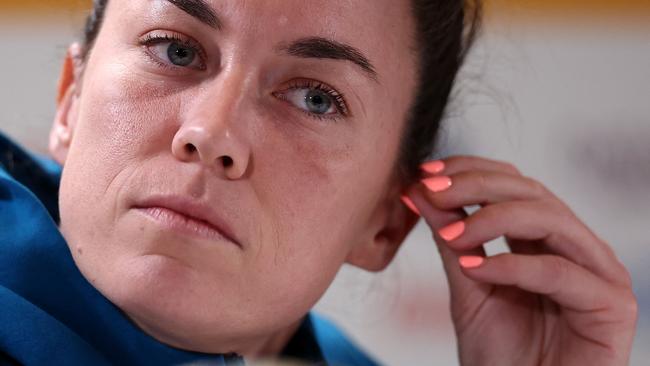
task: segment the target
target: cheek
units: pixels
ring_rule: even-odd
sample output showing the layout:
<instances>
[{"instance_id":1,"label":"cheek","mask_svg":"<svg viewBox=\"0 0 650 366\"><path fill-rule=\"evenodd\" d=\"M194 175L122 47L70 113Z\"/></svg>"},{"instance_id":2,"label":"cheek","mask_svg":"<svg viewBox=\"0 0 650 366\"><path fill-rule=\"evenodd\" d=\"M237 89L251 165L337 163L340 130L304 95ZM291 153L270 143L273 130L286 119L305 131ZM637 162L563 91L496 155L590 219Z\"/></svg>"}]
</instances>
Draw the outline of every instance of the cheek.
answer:
<instances>
[{"instance_id":1,"label":"cheek","mask_svg":"<svg viewBox=\"0 0 650 366\"><path fill-rule=\"evenodd\" d=\"M143 172L134 168L161 149L171 149L171 135L163 133L170 124L166 116L173 116L178 107L169 95L156 94L158 89L136 77L125 66L106 62L99 67L90 67L86 70L72 143L63 171L60 196L62 228L69 222L75 222L75 228L68 233L67 239L78 243L101 242L102 238L92 239L98 236L106 237L110 233L117 207L116 196L128 185L131 175Z\"/></svg>"},{"instance_id":2,"label":"cheek","mask_svg":"<svg viewBox=\"0 0 650 366\"><path fill-rule=\"evenodd\" d=\"M268 132L260 147L265 147L257 156L255 172L251 177L252 183L258 193L263 212L268 213L268 220L264 235L273 251L274 265L287 268L289 272L315 273L327 277L325 273L334 273L344 260L350 245L359 229L360 213L365 211L364 203L372 200L373 192L366 187L360 188L367 177L361 169L364 159L358 155L360 147L347 142L350 136L306 136L278 129Z\"/></svg>"},{"instance_id":3,"label":"cheek","mask_svg":"<svg viewBox=\"0 0 650 366\"><path fill-rule=\"evenodd\" d=\"M163 85L158 85L153 82L139 77L123 65L115 64L106 67L93 75L93 80L86 85L94 85L87 91L81 115L84 132L88 134L86 141L104 154L120 160L126 160L134 156L147 156L152 148L159 148L160 136L167 136L171 145L172 134L164 134L165 129L174 128L175 117L181 103L180 98L175 97L173 89L166 90Z\"/></svg>"},{"instance_id":4,"label":"cheek","mask_svg":"<svg viewBox=\"0 0 650 366\"><path fill-rule=\"evenodd\" d=\"M261 197L266 212L272 212L272 224L280 233L269 232L279 238L275 246L279 248L283 258L312 258L316 261L321 260L323 266L342 263L352 245L356 244L366 228L374 208L388 184L392 167L397 155L400 126L396 121L403 119L398 110L370 108L375 114L369 113L364 120L340 121L334 123L346 124L320 130L316 128L307 133L290 120L275 119L283 122L281 126L266 132L261 151L257 152L258 161L253 179L258 179L253 186L265 188ZM322 122L313 120L314 125Z\"/></svg>"},{"instance_id":5,"label":"cheek","mask_svg":"<svg viewBox=\"0 0 650 366\"><path fill-rule=\"evenodd\" d=\"M124 65L107 63L98 68L88 68L84 82L77 126L74 133L69 159L66 163L66 169L76 171L78 175L84 176L84 187L93 187L98 192L106 192L110 185L125 168L136 161L142 161L150 158L164 150L171 150L171 143L175 126L175 116L180 107L180 98L176 98L172 89L164 94L159 91L165 88L156 87L151 81L138 77ZM102 197L86 197L96 199Z\"/></svg>"},{"instance_id":6,"label":"cheek","mask_svg":"<svg viewBox=\"0 0 650 366\"><path fill-rule=\"evenodd\" d=\"M280 304L285 308L296 305L303 310L310 307L321 297L336 275L351 249L364 236L374 206L379 199L387 175L383 161L372 155L362 156L360 146L351 145L344 150L335 152L313 142L277 145L272 156L268 156L257 167L254 186L264 188L262 203L270 221L264 234L265 241L259 249L258 262L250 267L263 268L268 275L259 278L260 287L268 299L290 299L291 304ZM292 285L278 287L279 283Z\"/></svg>"}]
</instances>

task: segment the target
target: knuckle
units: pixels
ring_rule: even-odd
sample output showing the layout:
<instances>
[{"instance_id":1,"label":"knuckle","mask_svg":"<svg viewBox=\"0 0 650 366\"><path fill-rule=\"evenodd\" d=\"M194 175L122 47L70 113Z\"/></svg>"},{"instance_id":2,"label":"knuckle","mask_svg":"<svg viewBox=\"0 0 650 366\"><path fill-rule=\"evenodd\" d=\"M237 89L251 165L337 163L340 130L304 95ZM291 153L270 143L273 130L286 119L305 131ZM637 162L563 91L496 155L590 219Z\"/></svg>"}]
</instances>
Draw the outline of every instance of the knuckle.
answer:
<instances>
[{"instance_id":1,"label":"knuckle","mask_svg":"<svg viewBox=\"0 0 650 366\"><path fill-rule=\"evenodd\" d=\"M524 177L525 182L528 187L528 189L532 194L535 198L536 197L540 198L546 196L547 192L547 189L542 183L535 179L528 177Z\"/></svg>"},{"instance_id":2,"label":"knuckle","mask_svg":"<svg viewBox=\"0 0 650 366\"><path fill-rule=\"evenodd\" d=\"M629 299L627 302L626 309L626 313L628 313L633 319L636 322L639 312L639 306L638 301L635 295L631 290L629 293Z\"/></svg>"},{"instance_id":3,"label":"knuckle","mask_svg":"<svg viewBox=\"0 0 650 366\"><path fill-rule=\"evenodd\" d=\"M519 263L516 256L512 254L504 253L505 254L500 254L498 255L505 271L512 273L518 273L518 271L517 271Z\"/></svg>"},{"instance_id":4,"label":"knuckle","mask_svg":"<svg viewBox=\"0 0 650 366\"><path fill-rule=\"evenodd\" d=\"M555 218L556 222L573 222L578 219L571 210L566 207L563 203L551 197L543 197L538 200L539 208L549 213L549 217Z\"/></svg>"},{"instance_id":5,"label":"knuckle","mask_svg":"<svg viewBox=\"0 0 650 366\"><path fill-rule=\"evenodd\" d=\"M521 173L519 169L513 164L509 162L500 162L501 165L503 170L514 175L521 175Z\"/></svg>"},{"instance_id":6,"label":"knuckle","mask_svg":"<svg viewBox=\"0 0 650 366\"><path fill-rule=\"evenodd\" d=\"M489 205L482 208L476 213L469 217L472 218L490 221L498 219L501 215L509 213L508 204L500 204L498 205Z\"/></svg>"},{"instance_id":7,"label":"knuckle","mask_svg":"<svg viewBox=\"0 0 650 366\"><path fill-rule=\"evenodd\" d=\"M488 174L484 171L472 171L474 172L467 173L467 180L470 181L475 182L476 186L473 188L475 189L479 192L480 192L488 188Z\"/></svg>"},{"instance_id":8,"label":"knuckle","mask_svg":"<svg viewBox=\"0 0 650 366\"><path fill-rule=\"evenodd\" d=\"M456 207L455 202L452 197L446 192L441 192L433 194L428 194L431 204L436 207L440 209L452 209Z\"/></svg>"},{"instance_id":9,"label":"knuckle","mask_svg":"<svg viewBox=\"0 0 650 366\"><path fill-rule=\"evenodd\" d=\"M618 308L621 314L624 318L628 320L632 323L636 323L637 319L638 319L639 309L638 301L634 293L631 289L629 289L620 294L616 297L619 299L618 304Z\"/></svg>"},{"instance_id":10,"label":"knuckle","mask_svg":"<svg viewBox=\"0 0 650 366\"><path fill-rule=\"evenodd\" d=\"M554 283L556 284L561 283L568 278L570 269L569 262L565 259L559 256L549 255L547 262L547 272L549 283Z\"/></svg>"},{"instance_id":11,"label":"knuckle","mask_svg":"<svg viewBox=\"0 0 650 366\"><path fill-rule=\"evenodd\" d=\"M619 268L620 275L620 279L623 285L627 288L632 288L633 279L631 274L621 261L617 259L616 261ZM611 250L612 249L608 246L605 247Z\"/></svg>"}]
</instances>

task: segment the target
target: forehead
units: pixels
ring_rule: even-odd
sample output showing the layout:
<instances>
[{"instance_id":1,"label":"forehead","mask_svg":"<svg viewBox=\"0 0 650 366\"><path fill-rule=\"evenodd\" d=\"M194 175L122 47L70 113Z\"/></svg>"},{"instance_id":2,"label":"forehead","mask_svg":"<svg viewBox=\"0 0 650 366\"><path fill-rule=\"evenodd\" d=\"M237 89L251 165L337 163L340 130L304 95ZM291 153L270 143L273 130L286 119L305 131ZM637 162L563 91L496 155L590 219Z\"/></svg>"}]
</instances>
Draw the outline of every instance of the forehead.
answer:
<instances>
[{"instance_id":1,"label":"forehead","mask_svg":"<svg viewBox=\"0 0 650 366\"><path fill-rule=\"evenodd\" d=\"M330 31L333 36L339 29L355 33L363 33L367 28L381 29L393 34L401 30L394 27L400 24L407 25L411 18L409 0L338 0L316 1L294 0L139 0L110 0L111 4L120 9L131 11L163 10L170 7L175 7L198 11L202 6L213 10L215 15L220 19L225 31L242 29L242 25L248 24L248 29L261 22L268 25L270 21L276 20L278 25L291 24L314 31L319 29L325 32Z\"/></svg>"},{"instance_id":2,"label":"forehead","mask_svg":"<svg viewBox=\"0 0 650 366\"><path fill-rule=\"evenodd\" d=\"M398 64L402 68L406 60L413 61L413 34L415 27L409 0L339 0L317 1L291 0L139 0L111 0L109 13L116 13L118 21L127 25L139 19L144 21L159 18L174 18L179 22L193 22L200 23L201 18L207 24L202 8L210 10L216 21L214 29L205 28L223 37L256 39L258 43L273 45L279 42L286 42L297 38L317 36L348 44L361 51L379 71L386 66Z\"/></svg>"}]
</instances>

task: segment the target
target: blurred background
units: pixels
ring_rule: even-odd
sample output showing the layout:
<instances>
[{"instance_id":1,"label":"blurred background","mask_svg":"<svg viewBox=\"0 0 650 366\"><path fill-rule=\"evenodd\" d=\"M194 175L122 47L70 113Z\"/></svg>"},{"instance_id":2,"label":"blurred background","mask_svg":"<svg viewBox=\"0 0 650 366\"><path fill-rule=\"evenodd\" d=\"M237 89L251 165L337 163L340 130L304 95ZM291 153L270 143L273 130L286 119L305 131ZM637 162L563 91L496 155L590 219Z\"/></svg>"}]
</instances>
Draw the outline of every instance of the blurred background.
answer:
<instances>
[{"instance_id":1,"label":"blurred background","mask_svg":"<svg viewBox=\"0 0 650 366\"><path fill-rule=\"evenodd\" d=\"M640 316L631 365L647 365L650 356L650 155L650 0L493 0L486 3L486 20L483 33L460 78L439 145L439 157L454 154L472 154L513 162L525 174L541 181L566 201L594 231L609 242L633 274L635 290L640 304ZM457 364L455 337L449 316L447 286L441 263L427 227L421 222L404 244L393 264L381 274L370 274L345 267L317 306L317 310L333 319L374 356L389 365ZM0 0L0 130L37 152L46 152L48 128L54 116L56 83L67 44L80 36L84 16L91 1L24 1ZM488 253L503 251L503 243L488 243Z\"/></svg>"}]
</instances>

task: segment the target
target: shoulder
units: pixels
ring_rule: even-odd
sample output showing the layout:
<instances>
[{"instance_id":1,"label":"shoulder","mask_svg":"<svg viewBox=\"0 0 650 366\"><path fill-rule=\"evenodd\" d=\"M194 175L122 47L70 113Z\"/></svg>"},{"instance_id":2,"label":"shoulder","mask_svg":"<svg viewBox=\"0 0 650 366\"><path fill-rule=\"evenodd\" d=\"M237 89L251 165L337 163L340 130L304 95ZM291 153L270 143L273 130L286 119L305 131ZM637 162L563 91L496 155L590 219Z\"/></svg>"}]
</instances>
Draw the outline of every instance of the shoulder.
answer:
<instances>
[{"instance_id":1,"label":"shoulder","mask_svg":"<svg viewBox=\"0 0 650 366\"><path fill-rule=\"evenodd\" d=\"M333 365L358 366L363 366L380 365L377 361L362 351L360 347L352 341L350 337L341 330L331 321L322 315L311 312L310 317L315 338L322 351L324 357L328 364Z\"/></svg>"}]
</instances>

